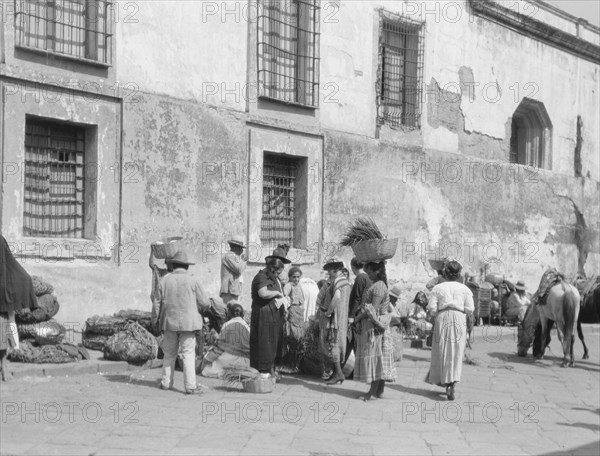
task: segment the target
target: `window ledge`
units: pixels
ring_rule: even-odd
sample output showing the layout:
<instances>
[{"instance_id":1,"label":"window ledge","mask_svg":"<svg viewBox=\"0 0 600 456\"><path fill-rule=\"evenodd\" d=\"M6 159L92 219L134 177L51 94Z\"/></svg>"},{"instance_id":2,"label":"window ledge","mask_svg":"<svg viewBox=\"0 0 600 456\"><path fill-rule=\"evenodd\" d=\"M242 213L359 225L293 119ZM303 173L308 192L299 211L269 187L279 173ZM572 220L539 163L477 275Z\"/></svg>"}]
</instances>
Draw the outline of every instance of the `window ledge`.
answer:
<instances>
[{"instance_id":1,"label":"window ledge","mask_svg":"<svg viewBox=\"0 0 600 456\"><path fill-rule=\"evenodd\" d=\"M101 62L94 60L81 57L72 56L70 55L33 47L21 45L15 45L15 48L18 49L46 56L47 57L54 57L60 59L71 61L107 69L111 67L111 64Z\"/></svg>"},{"instance_id":2,"label":"window ledge","mask_svg":"<svg viewBox=\"0 0 600 456\"><path fill-rule=\"evenodd\" d=\"M309 105L298 102L293 102L284 100L263 95L259 95L261 96L257 97L261 100L263 100L275 103L302 108L309 110L315 110L319 109L318 105L316 106Z\"/></svg>"}]
</instances>

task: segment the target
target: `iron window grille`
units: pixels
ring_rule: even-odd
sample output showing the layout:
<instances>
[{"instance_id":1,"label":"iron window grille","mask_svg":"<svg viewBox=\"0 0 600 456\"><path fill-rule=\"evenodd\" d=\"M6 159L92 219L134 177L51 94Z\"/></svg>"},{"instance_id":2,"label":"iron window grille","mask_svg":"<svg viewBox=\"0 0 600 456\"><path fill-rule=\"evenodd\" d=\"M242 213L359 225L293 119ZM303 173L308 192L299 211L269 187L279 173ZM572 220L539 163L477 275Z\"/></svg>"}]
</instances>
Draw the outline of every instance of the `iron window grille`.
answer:
<instances>
[{"instance_id":1,"label":"iron window grille","mask_svg":"<svg viewBox=\"0 0 600 456\"><path fill-rule=\"evenodd\" d=\"M259 0L257 52L258 62L258 76L259 96L289 103L318 108L319 98L319 46L320 0Z\"/></svg>"},{"instance_id":2,"label":"iron window grille","mask_svg":"<svg viewBox=\"0 0 600 456\"><path fill-rule=\"evenodd\" d=\"M394 128L401 126L419 128L421 124L421 102L423 71L424 37L424 24L399 16L393 16L389 13L382 11L380 20L379 61L377 87L377 120L379 125L386 124Z\"/></svg>"},{"instance_id":3,"label":"iron window grille","mask_svg":"<svg viewBox=\"0 0 600 456\"><path fill-rule=\"evenodd\" d=\"M298 172L297 161L291 158L278 155L265 153L263 165L263 203L261 227L261 241L264 246L273 247L284 243L294 247L294 239L296 191Z\"/></svg>"},{"instance_id":4,"label":"iron window grille","mask_svg":"<svg viewBox=\"0 0 600 456\"><path fill-rule=\"evenodd\" d=\"M25 140L24 199L24 236L83 238L84 174L85 128L42 120L27 119Z\"/></svg>"},{"instance_id":5,"label":"iron window grille","mask_svg":"<svg viewBox=\"0 0 600 456\"><path fill-rule=\"evenodd\" d=\"M15 0L15 29L17 46L54 53L78 59L88 60L108 65L112 63L111 47L112 39L111 25L109 16L113 0Z\"/></svg>"}]
</instances>

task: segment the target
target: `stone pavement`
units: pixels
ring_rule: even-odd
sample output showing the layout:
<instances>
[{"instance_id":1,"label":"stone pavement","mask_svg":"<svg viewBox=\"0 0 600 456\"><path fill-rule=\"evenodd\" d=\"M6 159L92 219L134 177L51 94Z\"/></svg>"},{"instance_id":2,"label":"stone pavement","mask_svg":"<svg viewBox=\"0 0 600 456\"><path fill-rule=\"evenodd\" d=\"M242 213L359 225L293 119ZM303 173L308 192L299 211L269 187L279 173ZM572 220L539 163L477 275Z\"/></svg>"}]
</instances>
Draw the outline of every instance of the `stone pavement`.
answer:
<instances>
[{"instance_id":1,"label":"stone pavement","mask_svg":"<svg viewBox=\"0 0 600 456\"><path fill-rule=\"evenodd\" d=\"M424 383L430 351L409 349L398 367L398 382L387 386L385 399L365 403L357 398L368 386L348 380L341 385L327 387L315 378L286 376L271 394L247 394L238 389L225 387L220 381L199 377L204 393L199 396L185 396L182 392L182 374L177 372L175 391L162 391L157 388L160 369L75 375L68 377L20 377L0 386L1 413L0 454L116 455L120 454L227 455L429 455L600 454L600 340L598 327L586 326L584 330L591 356L591 360L581 361L582 345L576 341L577 366L569 369L560 369L560 347L555 336L545 360L535 361L516 357L516 334L512 328L476 327L476 340L468 355L475 364L465 364L455 402L447 401L441 389Z\"/></svg>"}]
</instances>

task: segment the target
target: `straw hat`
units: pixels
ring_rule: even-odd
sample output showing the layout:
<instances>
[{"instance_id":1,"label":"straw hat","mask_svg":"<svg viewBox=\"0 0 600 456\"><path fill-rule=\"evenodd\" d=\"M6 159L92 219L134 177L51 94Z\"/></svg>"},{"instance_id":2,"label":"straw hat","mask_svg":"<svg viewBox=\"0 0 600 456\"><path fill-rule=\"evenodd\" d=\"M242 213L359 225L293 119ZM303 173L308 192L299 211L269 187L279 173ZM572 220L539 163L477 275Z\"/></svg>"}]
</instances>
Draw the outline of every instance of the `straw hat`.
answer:
<instances>
[{"instance_id":1,"label":"straw hat","mask_svg":"<svg viewBox=\"0 0 600 456\"><path fill-rule=\"evenodd\" d=\"M520 280L516 283L515 288L520 291L524 291L526 290L526 286L523 281Z\"/></svg>"},{"instance_id":2,"label":"straw hat","mask_svg":"<svg viewBox=\"0 0 600 456\"><path fill-rule=\"evenodd\" d=\"M267 261L272 258L275 258L280 260L285 264L290 264L291 262L292 261L287 258L284 250L279 248L275 248L277 249L274 249L272 255L265 257L265 261Z\"/></svg>"},{"instance_id":3,"label":"straw hat","mask_svg":"<svg viewBox=\"0 0 600 456\"><path fill-rule=\"evenodd\" d=\"M193 265L195 264L191 259L187 252L183 251L179 250L181 251L177 251L173 257L165 260L166 263L172 263L186 265Z\"/></svg>"},{"instance_id":4,"label":"straw hat","mask_svg":"<svg viewBox=\"0 0 600 456\"><path fill-rule=\"evenodd\" d=\"M401 290L399 286L395 286L389 291L389 295L399 299L401 294Z\"/></svg>"},{"instance_id":5,"label":"straw hat","mask_svg":"<svg viewBox=\"0 0 600 456\"><path fill-rule=\"evenodd\" d=\"M244 239L243 237L238 235L234 235L232 238L227 241L230 244L237 245L243 248L246 248L246 245L244 243Z\"/></svg>"}]
</instances>

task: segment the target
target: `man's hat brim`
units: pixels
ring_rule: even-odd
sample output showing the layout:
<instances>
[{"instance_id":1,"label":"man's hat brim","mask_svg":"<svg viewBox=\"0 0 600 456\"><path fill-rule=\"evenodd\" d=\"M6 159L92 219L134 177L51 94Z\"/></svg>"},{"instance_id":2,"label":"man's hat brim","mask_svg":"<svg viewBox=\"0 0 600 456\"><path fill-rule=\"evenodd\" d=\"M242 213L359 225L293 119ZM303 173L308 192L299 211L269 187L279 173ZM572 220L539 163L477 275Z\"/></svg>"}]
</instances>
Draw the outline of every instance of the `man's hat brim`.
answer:
<instances>
[{"instance_id":1,"label":"man's hat brim","mask_svg":"<svg viewBox=\"0 0 600 456\"><path fill-rule=\"evenodd\" d=\"M228 244L236 245L242 247L242 248L246 248L246 246L242 241L232 240L227 240Z\"/></svg>"},{"instance_id":2,"label":"man's hat brim","mask_svg":"<svg viewBox=\"0 0 600 456\"><path fill-rule=\"evenodd\" d=\"M344 268L344 263L340 261L341 262L333 261L335 262L330 262L325 264L323 267L324 270L336 269L340 269Z\"/></svg>"},{"instance_id":3,"label":"man's hat brim","mask_svg":"<svg viewBox=\"0 0 600 456\"><path fill-rule=\"evenodd\" d=\"M517 290L524 291L526 290L526 286L524 285L515 285L515 289Z\"/></svg>"},{"instance_id":4,"label":"man's hat brim","mask_svg":"<svg viewBox=\"0 0 600 456\"><path fill-rule=\"evenodd\" d=\"M193 262L177 260L178 259L169 259L165 260L165 263L172 264L191 265L195 265L195 263Z\"/></svg>"},{"instance_id":5,"label":"man's hat brim","mask_svg":"<svg viewBox=\"0 0 600 456\"><path fill-rule=\"evenodd\" d=\"M266 257L265 256L265 261L267 261L270 259L277 259L281 260L284 264L289 264L292 262L288 258L277 255L270 255Z\"/></svg>"}]
</instances>

